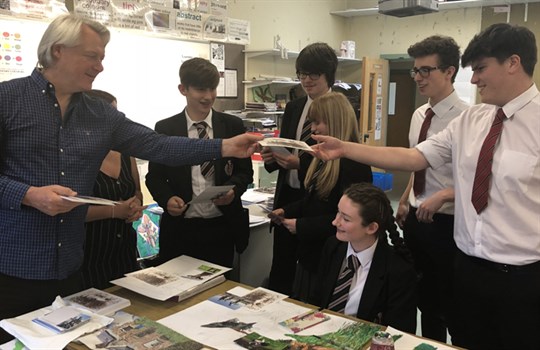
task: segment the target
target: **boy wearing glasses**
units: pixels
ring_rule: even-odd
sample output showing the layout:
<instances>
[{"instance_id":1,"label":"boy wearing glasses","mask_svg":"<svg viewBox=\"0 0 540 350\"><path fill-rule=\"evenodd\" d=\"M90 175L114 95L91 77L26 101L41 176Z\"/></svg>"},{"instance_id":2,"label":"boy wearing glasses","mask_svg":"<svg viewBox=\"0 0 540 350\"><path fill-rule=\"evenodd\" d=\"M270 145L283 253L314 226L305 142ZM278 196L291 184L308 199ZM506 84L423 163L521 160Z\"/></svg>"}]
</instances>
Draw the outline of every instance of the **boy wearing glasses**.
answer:
<instances>
[{"instance_id":1,"label":"boy wearing glasses","mask_svg":"<svg viewBox=\"0 0 540 350\"><path fill-rule=\"evenodd\" d=\"M421 278L418 286L419 296L418 303L421 314L422 335L439 341L446 342L447 327L446 316L449 303L451 299L451 274L453 257L457 249L453 238L454 198L452 164L448 163L435 170L430 168L411 174L409 184L401 197L396 217L398 223L403 228L405 240L414 257L415 267ZM428 137L444 129L450 121L456 117L469 106L456 95L453 85L458 70L460 54L459 47L453 39L449 37L435 35L427 38L409 47L408 54L414 58L414 67L411 71L411 76L416 82L421 95L429 98L428 102L417 109L412 116L409 134L410 147L414 147Z\"/></svg>"},{"instance_id":2,"label":"boy wearing glasses","mask_svg":"<svg viewBox=\"0 0 540 350\"><path fill-rule=\"evenodd\" d=\"M313 43L301 50L295 64L297 76L307 95L287 103L283 117L280 132L280 137L304 141L311 145L315 142L311 138L311 124L306 119L308 109L314 99L329 92L334 83L338 60L334 51L327 43ZM268 172L279 171L274 200L274 209L282 207L286 204L297 201L304 197L303 181L312 158L311 154L294 151L286 155L273 152L268 148L263 148L261 154L265 163L265 167ZM297 245L296 238L284 226L274 226L273 260L269 278L269 288L285 294L290 295L295 274L297 258Z\"/></svg>"}]
</instances>

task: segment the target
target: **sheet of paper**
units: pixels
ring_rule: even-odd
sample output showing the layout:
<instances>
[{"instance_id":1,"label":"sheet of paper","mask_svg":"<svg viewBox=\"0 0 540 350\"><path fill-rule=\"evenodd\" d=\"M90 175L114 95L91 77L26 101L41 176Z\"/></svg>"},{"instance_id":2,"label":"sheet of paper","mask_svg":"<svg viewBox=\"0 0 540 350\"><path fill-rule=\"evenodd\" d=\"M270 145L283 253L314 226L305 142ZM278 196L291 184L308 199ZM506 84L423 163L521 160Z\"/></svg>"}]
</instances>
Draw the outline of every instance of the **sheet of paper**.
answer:
<instances>
[{"instance_id":1,"label":"sheet of paper","mask_svg":"<svg viewBox=\"0 0 540 350\"><path fill-rule=\"evenodd\" d=\"M284 334L292 334L291 330L278 324L279 322L309 311L308 308L282 300L278 300L258 309L254 309L247 306L243 306L236 309L221 305L212 301L206 300L192 307L157 321L176 331L181 330L181 333L190 338L218 349L239 350L246 349L233 342L247 333L256 332L272 339L289 339ZM296 334L303 335L315 334L319 335L338 330L345 325L353 323L353 321L337 316L329 315L331 319ZM253 291L240 287L236 287L227 292L239 296L244 296ZM229 300L234 304L236 300Z\"/></svg>"},{"instance_id":2,"label":"sheet of paper","mask_svg":"<svg viewBox=\"0 0 540 350\"><path fill-rule=\"evenodd\" d=\"M235 186L233 185L227 185L223 186L214 186L206 188L200 195L194 198L189 202L186 204L192 204L209 202L218 197L224 194L225 194Z\"/></svg>"},{"instance_id":3,"label":"sheet of paper","mask_svg":"<svg viewBox=\"0 0 540 350\"><path fill-rule=\"evenodd\" d=\"M394 348L395 346L395 350L408 350L413 349L418 346L422 344L426 344L430 345L434 347L438 350L451 350L452 348L443 344L430 340L423 338L419 338L415 336L405 333L389 326L385 331L393 335L401 335L401 337L395 341Z\"/></svg>"},{"instance_id":4,"label":"sheet of paper","mask_svg":"<svg viewBox=\"0 0 540 350\"><path fill-rule=\"evenodd\" d=\"M254 203L258 203L263 202L269 198L273 198L274 194L273 192L271 193L265 193L258 191L255 189L249 189L241 196L241 200L245 202Z\"/></svg>"},{"instance_id":5,"label":"sheet of paper","mask_svg":"<svg viewBox=\"0 0 540 350\"><path fill-rule=\"evenodd\" d=\"M52 311L53 307L47 307L10 319L4 319L0 321L0 326L9 333L23 342L28 348L35 349L61 349L66 348L67 344L86 333L92 332L109 324L113 319L92 313L88 313L91 317L90 321L70 331L60 333L56 333L32 321L33 319L44 316L48 312ZM57 300L62 300L58 296Z\"/></svg>"},{"instance_id":6,"label":"sheet of paper","mask_svg":"<svg viewBox=\"0 0 540 350\"><path fill-rule=\"evenodd\" d=\"M282 138L275 138L269 137L271 138L266 138L259 142L260 145L264 147L278 147L293 148L302 150L310 152L312 151L311 147L302 141L290 139Z\"/></svg>"},{"instance_id":7,"label":"sheet of paper","mask_svg":"<svg viewBox=\"0 0 540 350\"><path fill-rule=\"evenodd\" d=\"M66 200L74 202L91 204L98 205L104 205L113 206L121 203L119 202L110 200L96 197L88 196L83 196L80 195L76 196L59 196L62 198Z\"/></svg>"}]
</instances>

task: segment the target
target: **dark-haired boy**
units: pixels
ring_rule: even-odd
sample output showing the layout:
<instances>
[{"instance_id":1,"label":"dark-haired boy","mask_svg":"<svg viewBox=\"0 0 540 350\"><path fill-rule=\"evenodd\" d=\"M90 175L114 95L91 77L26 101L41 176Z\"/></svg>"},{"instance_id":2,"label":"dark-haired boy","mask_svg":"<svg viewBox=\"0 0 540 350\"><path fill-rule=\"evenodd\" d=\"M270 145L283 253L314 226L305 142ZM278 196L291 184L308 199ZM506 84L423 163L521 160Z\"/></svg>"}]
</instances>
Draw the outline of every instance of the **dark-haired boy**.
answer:
<instances>
[{"instance_id":1,"label":"dark-haired boy","mask_svg":"<svg viewBox=\"0 0 540 350\"><path fill-rule=\"evenodd\" d=\"M316 98L330 91L334 83L338 62L335 52L328 44L317 42L309 45L302 49L295 63L297 76L307 95L287 103L283 117L279 137L305 141L309 144L315 143L310 137L311 133L310 123L306 123L307 112L312 101ZM303 180L312 158L311 154L294 151L290 154L286 155L272 151L268 148L264 148L261 153L267 172L279 171L274 200L274 209L282 207L286 204L300 200L304 195ZM269 288L291 296L296 269L297 257L297 245L296 236L292 235L284 226L273 226L274 241L272 265L269 278Z\"/></svg>"},{"instance_id":2,"label":"dark-haired boy","mask_svg":"<svg viewBox=\"0 0 540 350\"><path fill-rule=\"evenodd\" d=\"M243 210L240 197L254 180L251 159L224 158L194 166L172 167L150 162L146 180L146 184L153 197L164 210L160 226L160 261L164 262L180 255L186 255L232 268L235 248L240 253L247 247L249 231L249 221ZM185 136L192 138L218 138L229 137L244 133L245 129L241 120L237 117L215 111L211 108L215 102L220 75L216 67L206 59L194 58L183 62L179 72L180 77L179 92L186 98L187 106L181 113L156 123L155 130L159 133L168 135ZM215 185L235 185L229 192L210 203L186 204L206 188Z\"/></svg>"},{"instance_id":3,"label":"dark-haired boy","mask_svg":"<svg viewBox=\"0 0 540 350\"><path fill-rule=\"evenodd\" d=\"M436 169L429 169L411 174L410 181L399 202L396 219L403 228L405 241L414 257L415 267L420 276L418 288L419 297L418 306L421 312L422 335L446 343L447 331L447 315L451 300L453 259L457 249L453 238L454 216L454 188L451 163L447 163ZM408 50L408 55L414 58L414 67L411 71L411 76L415 81L421 95L429 98L428 102L417 109L412 116L409 134L409 146L414 147L428 137L441 131L455 118L469 106L459 98L453 86L459 67L460 52L459 47L453 39L446 36L434 35L412 45Z\"/></svg>"}]
</instances>

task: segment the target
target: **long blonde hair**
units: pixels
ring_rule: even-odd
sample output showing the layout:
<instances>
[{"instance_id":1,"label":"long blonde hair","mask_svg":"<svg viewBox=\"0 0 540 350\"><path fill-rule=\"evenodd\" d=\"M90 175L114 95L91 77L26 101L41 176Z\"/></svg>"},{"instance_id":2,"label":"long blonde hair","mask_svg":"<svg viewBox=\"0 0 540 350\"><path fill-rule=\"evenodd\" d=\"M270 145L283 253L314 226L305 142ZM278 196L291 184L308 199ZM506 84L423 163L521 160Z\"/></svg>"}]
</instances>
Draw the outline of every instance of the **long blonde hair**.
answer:
<instances>
[{"instance_id":1,"label":"long blonde hair","mask_svg":"<svg viewBox=\"0 0 540 350\"><path fill-rule=\"evenodd\" d=\"M315 99L309 108L307 117L312 121L322 122L327 125L328 135L344 141L359 142L359 132L355 113L351 104L343 94L336 92L330 92ZM314 158L309 166L304 183L306 189L309 189L314 182L318 196L322 199L327 199L332 190L336 186L339 175L340 159L325 162L315 179L314 174L319 163L319 159Z\"/></svg>"}]
</instances>

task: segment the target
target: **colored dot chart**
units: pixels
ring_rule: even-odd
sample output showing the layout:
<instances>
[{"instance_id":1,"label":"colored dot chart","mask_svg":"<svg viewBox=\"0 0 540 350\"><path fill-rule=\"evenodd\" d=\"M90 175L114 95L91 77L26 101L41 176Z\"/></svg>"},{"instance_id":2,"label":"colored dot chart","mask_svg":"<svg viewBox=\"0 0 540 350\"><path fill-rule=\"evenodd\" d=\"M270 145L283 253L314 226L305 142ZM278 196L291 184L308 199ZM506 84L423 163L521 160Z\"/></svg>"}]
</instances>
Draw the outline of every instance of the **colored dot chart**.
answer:
<instances>
[{"instance_id":1,"label":"colored dot chart","mask_svg":"<svg viewBox=\"0 0 540 350\"><path fill-rule=\"evenodd\" d=\"M1 34L0 39L0 74L4 75L7 74L17 74L23 72L23 44L21 32L13 32L0 29Z\"/></svg>"}]
</instances>

